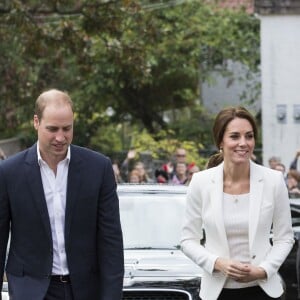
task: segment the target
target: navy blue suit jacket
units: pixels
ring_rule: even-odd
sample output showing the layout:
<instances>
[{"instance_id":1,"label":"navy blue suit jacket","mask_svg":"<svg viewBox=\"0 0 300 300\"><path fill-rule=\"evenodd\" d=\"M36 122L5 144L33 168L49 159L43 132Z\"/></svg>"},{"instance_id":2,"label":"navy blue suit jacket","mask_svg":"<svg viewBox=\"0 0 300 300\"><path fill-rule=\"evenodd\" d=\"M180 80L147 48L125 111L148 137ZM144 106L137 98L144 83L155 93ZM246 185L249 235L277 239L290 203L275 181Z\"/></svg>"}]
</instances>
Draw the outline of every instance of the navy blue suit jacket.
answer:
<instances>
[{"instance_id":1,"label":"navy blue suit jacket","mask_svg":"<svg viewBox=\"0 0 300 300\"><path fill-rule=\"evenodd\" d=\"M96 152L76 146L71 145L71 156L68 175L65 220L65 243L67 259L75 300L117 300L121 299L124 268L123 257L123 246L115 179L110 160L106 157ZM6 271L9 276L9 284L13 288L15 295L14 299L19 300L18 293L23 294L22 300L42 300L49 284L52 269L53 251L50 222L45 199L37 156L37 148L36 144L30 148L0 163L0 276L3 277L6 257L6 247L11 229L10 244L6 267Z\"/></svg>"}]
</instances>

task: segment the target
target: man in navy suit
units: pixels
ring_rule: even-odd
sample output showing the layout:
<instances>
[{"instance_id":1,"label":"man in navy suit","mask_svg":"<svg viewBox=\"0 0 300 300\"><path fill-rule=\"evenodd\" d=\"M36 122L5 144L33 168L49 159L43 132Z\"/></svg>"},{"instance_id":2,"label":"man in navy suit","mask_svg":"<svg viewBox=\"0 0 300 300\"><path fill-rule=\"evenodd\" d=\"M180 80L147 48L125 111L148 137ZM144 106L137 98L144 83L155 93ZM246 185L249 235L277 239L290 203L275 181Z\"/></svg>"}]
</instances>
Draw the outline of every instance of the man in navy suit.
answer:
<instances>
[{"instance_id":1,"label":"man in navy suit","mask_svg":"<svg viewBox=\"0 0 300 300\"><path fill-rule=\"evenodd\" d=\"M8 281L10 299L15 300L120 300L122 296L122 288L124 268L123 257L123 245L115 178L110 160L102 154L71 144L73 136L73 104L68 94L58 90L52 89L41 94L36 101L35 113L33 121L39 139L32 147L5 160L0 165L0 268L1 286L5 268ZM6 263L7 244L9 249Z\"/></svg>"}]
</instances>

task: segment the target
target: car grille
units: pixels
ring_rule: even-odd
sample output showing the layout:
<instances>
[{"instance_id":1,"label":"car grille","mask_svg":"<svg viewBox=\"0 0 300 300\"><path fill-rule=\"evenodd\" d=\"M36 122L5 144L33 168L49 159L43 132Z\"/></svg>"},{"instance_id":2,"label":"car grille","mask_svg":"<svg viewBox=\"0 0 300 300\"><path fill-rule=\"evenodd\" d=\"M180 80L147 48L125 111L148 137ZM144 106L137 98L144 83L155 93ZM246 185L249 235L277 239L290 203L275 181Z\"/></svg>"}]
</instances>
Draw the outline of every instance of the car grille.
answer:
<instances>
[{"instance_id":1,"label":"car grille","mask_svg":"<svg viewBox=\"0 0 300 300\"><path fill-rule=\"evenodd\" d=\"M123 300L190 300L192 299L190 295L187 292L183 291L175 290L177 291L171 290L161 290L157 291L149 290L127 290L123 291Z\"/></svg>"}]
</instances>

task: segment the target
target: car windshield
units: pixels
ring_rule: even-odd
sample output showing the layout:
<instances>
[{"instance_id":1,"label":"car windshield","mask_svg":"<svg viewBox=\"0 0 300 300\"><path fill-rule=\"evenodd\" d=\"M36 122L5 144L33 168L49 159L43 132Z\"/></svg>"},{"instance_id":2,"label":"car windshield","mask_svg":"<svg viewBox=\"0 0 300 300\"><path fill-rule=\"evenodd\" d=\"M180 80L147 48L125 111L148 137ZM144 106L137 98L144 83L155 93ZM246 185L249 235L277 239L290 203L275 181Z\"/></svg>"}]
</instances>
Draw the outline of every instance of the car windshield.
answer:
<instances>
[{"instance_id":1,"label":"car windshield","mask_svg":"<svg viewBox=\"0 0 300 300\"><path fill-rule=\"evenodd\" d=\"M120 205L120 212L124 241L124 249L178 249L179 245L181 229L183 219L185 204L185 194L161 193L144 193L119 193Z\"/></svg>"}]
</instances>

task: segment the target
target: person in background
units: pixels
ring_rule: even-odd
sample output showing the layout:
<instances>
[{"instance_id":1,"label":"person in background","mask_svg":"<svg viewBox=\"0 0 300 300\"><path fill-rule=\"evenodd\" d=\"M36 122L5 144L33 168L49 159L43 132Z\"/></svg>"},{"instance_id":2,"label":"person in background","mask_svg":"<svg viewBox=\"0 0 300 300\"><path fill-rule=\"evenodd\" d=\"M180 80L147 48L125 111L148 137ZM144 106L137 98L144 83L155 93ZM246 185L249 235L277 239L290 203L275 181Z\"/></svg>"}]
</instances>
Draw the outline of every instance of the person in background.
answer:
<instances>
[{"instance_id":1,"label":"person in background","mask_svg":"<svg viewBox=\"0 0 300 300\"><path fill-rule=\"evenodd\" d=\"M140 178L140 174L138 170L134 169L131 171L130 172L128 178L128 183L141 183Z\"/></svg>"},{"instance_id":2,"label":"person in background","mask_svg":"<svg viewBox=\"0 0 300 300\"><path fill-rule=\"evenodd\" d=\"M168 173L169 179L170 180L172 180L176 172L176 167L177 163L185 163L186 165L186 155L187 157L186 151L184 148L180 147L176 149L175 154L175 158L170 160L162 166L162 170L166 171Z\"/></svg>"},{"instance_id":3,"label":"person in background","mask_svg":"<svg viewBox=\"0 0 300 300\"><path fill-rule=\"evenodd\" d=\"M300 198L300 172L296 171L298 170L290 169L287 175L287 185L290 198Z\"/></svg>"},{"instance_id":4,"label":"person in background","mask_svg":"<svg viewBox=\"0 0 300 300\"><path fill-rule=\"evenodd\" d=\"M291 163L290 165L290 169L291 169L295 170L300 171L299 161L300 153L300 149L296 151L296 153L295 157Z\"/></svg>"},{"instance_id":5,"label":"person in background","mask_svg":"<svg viewBox=\"0 0 300 300\"><path fill-rule=\"evenodd\" d=\"M167 184L169 180L169 178L168 173L164 170L159 169L155 170L155 178L157 183L163 184Z\"/></svg>"},{"instance_id":6,"label":"person in background","mask_svg":"<svg viewBox=\"0 0 300 300\"><path fill-rule=\"evenodd\" d=\"M188 187L185 219L182 231L181 246L182 251L203 270L200 289L200 296L202 300L264 300L279 299L283 292L282 280L278 274L278 270L292 248L294 241L294 235L291 222L291 215L287 188L281 173L255 163L251 159L257 136L257 129L254 117L244 107L227 107L220 111L216 116L213 128L213 135L216 146L219 151L218 155L219 159L213 158L215 166L194 174ZM203 237L203 230L205 234L205 242L203 246L200 242ZM271 228L273 234L271 243L270 239Z\"/></svg>"},{"instance_id":7,"label":"person in background","mask_svg":"<svg viewBox=\"0 0 300 300\"><path fill-rule=\"evenodd\" d=\"M282 172L283 175L285 176L286 169L284 164L282 163L277 163L274 167L274 169L279 171Z\"/></svg>"},{"instance_id":8,"label":"person in background","mask_svg":"<svg viewBox=\"0 0 300 300\"><path fill-rule=\"evenodd\" d=\"M121 176L121 175L118 163L117 161L116 161L112 163L112 165L116 181L116 183L122 183L124 182L122 177Z\"/></svg>"},{"instance_id":9,"label":"person in background","mask_svg":"<svg viewBox=\"0 0 300 300\"><path fill-rule=\"evenodd\" d=\"M187 174L187 165L183 162L177 162L175 169L175 173L173 177L170 181L170 183L175 184L182 184L182 185L186 184L188 179Z\"/></svg>"},{"instance_id":10,"label":"person in background","mask_svg":"<svg viewBox=\"0 0 300 300\"><path fill-rule=\"evenodd\" d=\"M186 184L187 186L190 182L192 178L193 174L200 171L200 168L194 163L192 163L188 165L187 170L187 180Z\"/></svg>"},{"instance_id":11,"label":"person in background","mask_svg":"<svg viewBox=\"0 0 300 300\"><path fill-rule=\"evenodd\" d=\"M284 179L287 185L287 180L286 169L285 165L282 163L277 163L274 168L275 170L280 171L283 175Z\"/></svg>"},{"instance_id":12,"label":"person in background","mask_svg":"<svg viewBox=\"0 0 300 300\"><path fill-rule=\"evenodd\" d=\"M147 173L145 169L144 163L140 161L137 161L134 166L134 170L138 171L139 178L139 182L142 183L152 183L153 181Z\"/></svg>"},{"instance_id":13,"label":"person in background","mask_svg":"<svg viewBox=\"0 0 300 300\"><path fill-rule=\"evenodd\" d=\"M268 163L270 168L273 169L274 169L277 164L280 163L281 163L281 159L279 157L273 156L269 158Z\"/></svg>"},{"instance_id":14,"label":"person in background","mask_svg":"<svg viewBox=\"0 0 300 300\"><path fill-rule=\"evenodd\" d=\"M127 155L121 165L120 170L121 177L126 181L127 180L128 182L129 178L129 173L132 171L137 160L136 159L137 154L135 149L130 149L127 153Z\"/></svg>"},{"instance_id":15,"label":"person in background","mask_svg":"<svg viewBox=\"0 0 300 300\"><path fill-rule=\"evenodd\" d=\"M0 267L1 288L5 264L10 299L17 300L85 300L90 299L105 300L110 299L121 300L124 270L123 245L119 211L119 204L116 188L116 183L110 159L99 153L72 144L74 119L73 102L67 93L54 89L42 93L36 100L33 124L37 134L37 142L31 147L3 161L0 165ZM6 264L7 247L9 250Z\"/></svg>"},{"instance_id":16,"label":"person in background","mask_svg":"<svg viewBox=\"0 0 300 300\"><path fill-rule=\"evenodd\" d=\"M187 157L186 150L183 148L177 148L176 151L175 155L176 157L176 163L186 163L186 155Z\"/></svg>"}]
</instances>

